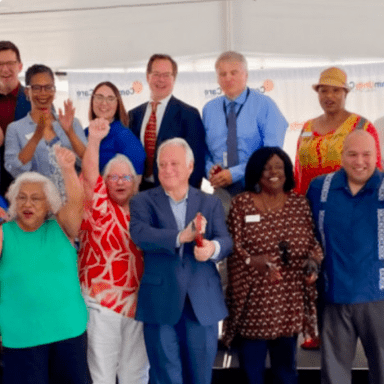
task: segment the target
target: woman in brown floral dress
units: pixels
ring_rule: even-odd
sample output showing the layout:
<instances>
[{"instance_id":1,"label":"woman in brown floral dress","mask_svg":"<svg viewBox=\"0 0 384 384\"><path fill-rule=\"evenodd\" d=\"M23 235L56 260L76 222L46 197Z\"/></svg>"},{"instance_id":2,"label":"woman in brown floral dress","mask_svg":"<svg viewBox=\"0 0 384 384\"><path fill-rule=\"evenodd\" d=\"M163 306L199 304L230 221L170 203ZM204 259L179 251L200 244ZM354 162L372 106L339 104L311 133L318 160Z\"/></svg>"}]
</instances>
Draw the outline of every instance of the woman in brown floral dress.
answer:
<instances>
[{"instance_id":1,"label":"woman in brown floral dress","mask_svg":"<svg viewBox=\"0 0 384 384\"><path fill-rule=\"evenodd\" d=\"M276 383L286 383L293 384L297 382L296 363L296 348L298 333L304 332L314 337L316 325L316 289L314 283L317 277L317 270L323 256L320 246L315 237L310 209L305 198L297 195L292 190L294 186L293 167L288 155L278 147L264 147L253 153L247 165L245 174L246 192L233 198L228 219L228 225L234 241L234 253L228 260L228 283L227 296L230 315L225 321L223 342L228 346L236 335L239 341L239 357L241 367L245 370L249 383L263 384L266 356L269 351L273 375Z\"/></svg>"}]
</instances>

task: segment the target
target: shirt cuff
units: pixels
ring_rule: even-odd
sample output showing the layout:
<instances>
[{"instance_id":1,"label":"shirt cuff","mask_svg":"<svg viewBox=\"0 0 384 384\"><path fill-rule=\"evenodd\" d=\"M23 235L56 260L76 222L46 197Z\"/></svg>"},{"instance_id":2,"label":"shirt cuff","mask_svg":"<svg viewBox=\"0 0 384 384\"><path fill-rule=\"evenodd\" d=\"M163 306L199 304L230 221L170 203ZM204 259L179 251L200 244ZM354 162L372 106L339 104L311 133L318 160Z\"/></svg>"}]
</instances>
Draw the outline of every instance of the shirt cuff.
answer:
<instances>
[{"instance_id":1,"label":"shirt cuff","mask_svg":"<svg viewBox=\"0 0 384 384\"><path fill-rule=\"evenodd\" d=\"M177 248L175 249L180 248L181 244L180 243L180 236L182 231L180 231L177 236L176 241L176 242L175 248Z\"/></svg>"},{"instance_id":2,"label":"shirt cuff","mask_svg":"<svg viewBox=\"0 0 384 384\"><path fill-rule=\"evenodd\" d=\"M219 260L218 259L221 249L220 243L216 240L211 241L213 242L215 246L215 250L213 254L210 259L210 260L215 262Z\"/></svg>"},{"instance_id":3,"label":"shirt cuff","mask_svg":"<svg viewBox=\"0 0 384 384\"><path fill-rule=\"evenodd\" d=\"M229 168L232 178L232 183L235 183L243 179L244 179L245 173L245 165L241 164L238 165L230 168Z\"/></svg>"}]
</instances>

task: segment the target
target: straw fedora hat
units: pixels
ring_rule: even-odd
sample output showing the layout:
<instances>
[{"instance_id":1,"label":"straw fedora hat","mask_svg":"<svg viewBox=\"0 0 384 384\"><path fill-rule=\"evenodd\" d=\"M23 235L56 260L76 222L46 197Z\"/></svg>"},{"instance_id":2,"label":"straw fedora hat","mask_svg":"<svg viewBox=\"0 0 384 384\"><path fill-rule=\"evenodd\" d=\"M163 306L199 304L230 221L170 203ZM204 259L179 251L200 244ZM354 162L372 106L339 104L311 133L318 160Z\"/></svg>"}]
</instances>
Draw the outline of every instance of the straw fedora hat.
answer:
<instances>
[{"instance_id":1,"label":"straw fedora hat","mask_svg":"<svg viewBox=\"0 0 384 384\"><path fill-rule=\"evenodd\" d=\"M317 92L319 87L322 85L326 85L331 86L344 88L347 92L351 91L347 84L347 77L346 73L342 70L336 67L332 67L323 71L320 76L319 83L312 86L313 89Z\"/></svg>"}]
</instances>

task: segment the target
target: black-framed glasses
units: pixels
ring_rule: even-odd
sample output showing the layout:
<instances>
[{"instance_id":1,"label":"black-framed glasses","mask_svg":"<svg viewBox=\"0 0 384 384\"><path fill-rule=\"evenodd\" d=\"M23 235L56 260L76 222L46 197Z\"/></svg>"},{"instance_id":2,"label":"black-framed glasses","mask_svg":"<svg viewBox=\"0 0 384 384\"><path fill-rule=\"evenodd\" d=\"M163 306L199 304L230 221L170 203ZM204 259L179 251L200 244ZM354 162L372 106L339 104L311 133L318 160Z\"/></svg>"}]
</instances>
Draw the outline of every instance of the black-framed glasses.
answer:
<instances>
[{"instance_id":1,"label":"black-framed glasses","mask_svg":"<svg viewBox=\"0 0 384 384\"><path fill-rule=\"evenodd\" d=\"M43 90L48 93L52 93L55 92L56 88L54 85L38 85L34 84L36 85L31 85L27 87L31 89L33 93L41 93Z\"/></svg>"},{"instance_id":2,"label":"black-framed glasses","mask_svg":"<svg viewBox=\"0 0 384 384\"><path fill-rule=\"evenodd\" d=\"M290 261L289 248L289 243L286 241L281 241L278 245L279 249L281 253L280 254L281 259L284 265L286 266L288 265Z\"/></svg>"}]
</instances>

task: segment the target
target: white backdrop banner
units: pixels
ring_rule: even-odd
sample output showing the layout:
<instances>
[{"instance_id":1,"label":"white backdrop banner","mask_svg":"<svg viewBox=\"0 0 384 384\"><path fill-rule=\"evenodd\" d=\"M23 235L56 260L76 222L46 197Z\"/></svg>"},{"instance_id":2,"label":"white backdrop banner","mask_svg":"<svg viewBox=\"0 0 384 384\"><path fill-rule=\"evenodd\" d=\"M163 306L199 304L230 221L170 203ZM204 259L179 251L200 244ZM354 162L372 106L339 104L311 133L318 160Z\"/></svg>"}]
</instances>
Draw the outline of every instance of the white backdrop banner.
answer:
<instances>
[{"instance_id":1,"label":"white backdrop banner","mask_svg":"<svg viewBox=\"0 0 384 384\"><path fill-rule=\"evenodd\" d=\"M317 93L312 89L312 85L318 82L320 73L324 68L301 68L297 69L275 69L253 70L249 72L248 85L271 97L275 101L290 124L285 140L284 148L293 159L295 154L297 139L304 122L321 114L322 112L317 97ZM76 115L82 122L84 127L88 126L88 115L90 96L94 87L99 83L105 81L110 81L116 85L120 91L126 109L129 110L149 100L149 90L145 74L136 72L118 73L96 73L72 72L68 74L69 90L69 95L76 107ZM363 64L342 67L348 74L348 83L352 91L348 94L346 106L347 110L360 114L373 122L379 132L382 144L384 140L384 64ZM215 72L180 72L175 83L174 96L196 107L201 111L206 102L223 94L216 80Z\"/></svg>"}]
</instances>

